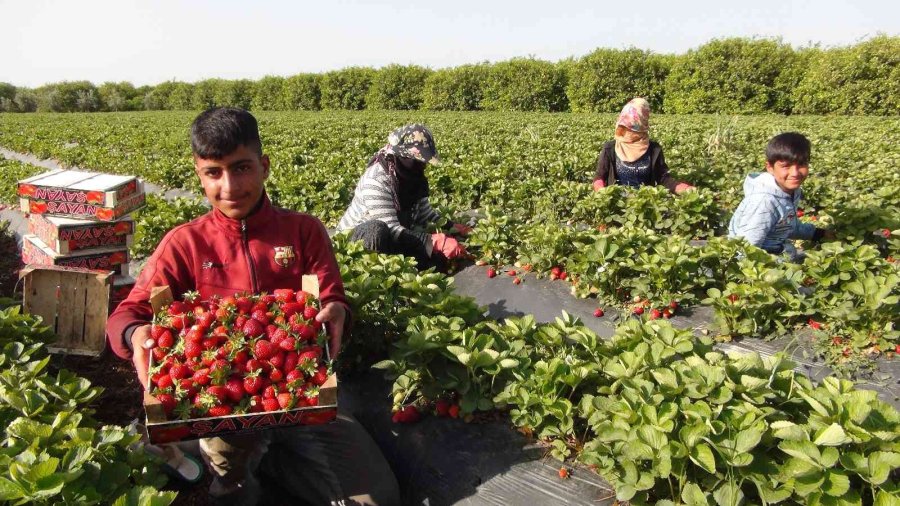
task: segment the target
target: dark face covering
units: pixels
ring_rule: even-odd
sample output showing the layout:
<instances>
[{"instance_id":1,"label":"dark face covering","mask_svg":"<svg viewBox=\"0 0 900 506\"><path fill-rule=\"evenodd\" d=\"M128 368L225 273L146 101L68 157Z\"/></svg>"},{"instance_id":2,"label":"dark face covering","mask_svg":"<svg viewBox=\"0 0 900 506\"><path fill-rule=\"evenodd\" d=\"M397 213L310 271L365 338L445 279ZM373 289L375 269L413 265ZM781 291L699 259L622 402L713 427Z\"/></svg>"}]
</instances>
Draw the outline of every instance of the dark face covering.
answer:
<instances>
[{"instance_id":1,"label":"dark face covering","mask_svg":"<svg viewBox=\"0 0 900 506\"><path fill-rule=\"evenodd\" d=\"M430 191L428 181L425 175L425 163L414 159L397 156L379 151L368 164L378 161L391 175L393 180L395 199L394 203L400 223L405 227L409 227L412 221L411 212L414 205L420 200L428 196Z\"/></svg>"}]
</instances>

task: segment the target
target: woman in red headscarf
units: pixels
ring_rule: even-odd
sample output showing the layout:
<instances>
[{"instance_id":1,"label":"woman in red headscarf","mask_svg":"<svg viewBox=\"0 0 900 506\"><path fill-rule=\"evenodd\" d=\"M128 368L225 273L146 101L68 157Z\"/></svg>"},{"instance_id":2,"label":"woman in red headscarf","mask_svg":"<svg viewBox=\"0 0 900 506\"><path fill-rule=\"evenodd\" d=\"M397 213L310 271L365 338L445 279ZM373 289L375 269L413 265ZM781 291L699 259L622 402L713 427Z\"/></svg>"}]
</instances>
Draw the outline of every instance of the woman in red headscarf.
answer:
<instances>
[{"instance_id":1,"label":"woman in red headscarf","mask_svg":"<svg viewBox=\"0 0 900 506\"><path fill-rule=\"evenodd\" d=\"M649 138L649 121L650 107L646 100L638 97L631 100L623 108L617 120L614 140L606 142L598 158L596 173L593 184L594 190L615 184L637 187L645 185L665 185L671 192L678 193L695 188L689 184L677 181L670 174L664 158L661 146Z\"/></svg>"}]
</instances>

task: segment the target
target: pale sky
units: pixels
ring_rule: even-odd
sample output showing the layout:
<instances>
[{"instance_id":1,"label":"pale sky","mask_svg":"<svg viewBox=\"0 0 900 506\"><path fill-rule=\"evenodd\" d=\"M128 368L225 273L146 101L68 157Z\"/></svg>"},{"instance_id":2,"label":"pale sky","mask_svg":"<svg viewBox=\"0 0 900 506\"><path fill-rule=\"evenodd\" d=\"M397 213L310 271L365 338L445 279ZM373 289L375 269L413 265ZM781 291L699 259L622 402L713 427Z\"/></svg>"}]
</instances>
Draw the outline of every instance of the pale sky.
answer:
<instances>
[{"instance_id":1,"label":"pale sky","mask_svg":"<svg viewBox=\"0 0 900 506\"><path fill-rule=\"evenodd\" d=\"M734 36L778 37L796 47L817 43L827 47L851 44L877 34L900 35L900 3L895 0L844 1L832 0L667 1L647 0L642 2L461 0L451 2L378 0L257 1L17 0L0 0L0 81L28 87L65 80L130 81L136 85L153 84L172 79L191 82L213 77L257 79L266 75L287 76L302 72L321 72L355 65L379 67L390 63L415 64L437 68L530 55L553 61L585 54L599 47L618 48L636 47L662 53L683 53L715 38Z\"/></svg>"}]
</instances>

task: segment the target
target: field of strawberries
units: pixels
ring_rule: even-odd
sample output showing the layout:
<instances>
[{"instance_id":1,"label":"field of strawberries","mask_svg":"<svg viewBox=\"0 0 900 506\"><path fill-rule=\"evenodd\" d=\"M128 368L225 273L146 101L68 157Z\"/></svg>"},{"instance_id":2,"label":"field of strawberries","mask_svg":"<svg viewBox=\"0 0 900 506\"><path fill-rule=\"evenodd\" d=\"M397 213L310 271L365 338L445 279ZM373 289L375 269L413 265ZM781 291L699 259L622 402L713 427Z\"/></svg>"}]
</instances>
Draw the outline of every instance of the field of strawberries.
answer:
<instances>
[{"instance_id":1,"label":"field of strawberries","mask_svg":"<svg viewBox=\"0 0 900 506\"><path fill-rule=\"evenodd\" d=\"M599 473L615 487L618 499L636 504L900 504L896 470L900 465L900 415L873 392L856 387L851 380L900 352L900 263L900 122L897 118L654 116L651 133L663 146L674 175L699 189L676 197L656 188L590 190L594 159L615 118L605 115L337 112L333 113L258 113L264 146L274 163L267 191L279 205L313 214L332 227L346 206L365 163L395 125L420 120L432 127L444 164L430 172L432 200L447 216L478 216L467 246L492 282L530 283L544 276L569 286L573 297L595 300L599 319L610 309L625 315L611 339L604 340L568 314L545 324L527 316L494 321L471 299L455 292L453 276L417 272L409 259L370 254L340 235L334 241L357 325L339 363L325 364L312 322L279 293L188 309L181 301L158 321L161 352L154 382L167 411L190 417L292 408L314 402L316 389L329 367L348 374L375 366L391 378L395 423L412 422L430 413L473 420L484 412L506 412L512 425L546 443L554 456ZM194 189L187 134L192 113L126 113L97 115L3 115L0 124L0 147L85 168L137 175L164 188ZM804 132L813 142L811 175L804 187L803 220L835 229L837 240L798 245L808 253L805 264L786 263L744 243L723 238L725 224L740 200L744 174L762 169L765 140L784 129ZM732 355L714 349L715 342L803 335L838 375L817 384L805 377L786 356ZM152 194L138 220L133 256L146 256L169 228L206 210L198 199L165 200ZM694 306L711 306L716 322L707 336L674 327L667 319ZM0 175L4 203L12 181L39 170L7 160ZM230 369L238 350L246 350L240 373L218 372L227 354ZM233 327L258 340L251 346L224 337ZM173 370L174 362L210 363L193 371ZM211 320L189 340L194 318ZM272 357L294 361L295 367L273 367ZM177 318L191 312L191 326Z\"/></svg>"}]
</instances>

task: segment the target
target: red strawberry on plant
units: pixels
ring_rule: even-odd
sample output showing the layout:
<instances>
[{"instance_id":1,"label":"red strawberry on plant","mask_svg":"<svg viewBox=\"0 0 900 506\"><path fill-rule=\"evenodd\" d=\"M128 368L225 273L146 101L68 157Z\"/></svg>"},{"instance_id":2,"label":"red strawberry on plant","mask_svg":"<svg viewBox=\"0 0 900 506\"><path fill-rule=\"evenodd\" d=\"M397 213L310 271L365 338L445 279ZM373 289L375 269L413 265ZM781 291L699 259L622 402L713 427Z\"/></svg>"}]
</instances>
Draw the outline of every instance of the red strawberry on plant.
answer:
<instances>
[{"instance_id":1,"label":"red strawberry on plant","mask_svg":"<svg viewBox=\"0 0 900 506\"><path fill-rule=\"evenodd\" d=\"M887 239L890 238L890 237L892 233L890 229L885 228L881 230L881 234L883 238Z\"/></svg>"},{"instance_id":2,"label":"red strawberry on plant","mask_svg":"<svg viewBox=\"0 0 900 506\"><path fill-rule=\"evenodd\" d=\"M492 267L491 267L487 269L487 277L492 278L496 277L497 273L495 269Z\"/></svg>"},{"instance_id":3,"label":"red strawberry on plant","mask_svg":"<svg viewBox=\"0 0 900 506\"><path fill-rule=\"evenodd\" d=\"M677 301L673 300L669 303L669 308L673 314L677 309L678 309L679 305Z\"/></svg>"},{"instance_id":4,"label":"red strawberry on plant","mask_svg":"<svg viewBox=\"0 0 900 506\"><path fill-rule=\"evenodd\" d=\"M633 309L633 314L637 315L641 315L644 313L644 309L642 306L638 306Z\"/></svg>"},{"instance_id":5,"label":"red strawberry on plant","mask_svg":"<svg viewBox=\"0 0 900 506\"><path fill-rule=\"evenodd\" d=\"M448 412L449 416L452 418L458 418L459 414L460 408L458 404L454 404L449 407Z\"/></svg>"},{"instance_id":6,"label":"red strawberry on plant","mask_svg":"<svg viewBox=\"0 0 900 506\"><path fill-rule=\"evenodd\" d=\"M665 308L662 312L662 316L666 319L668 319L672 317L672 313L669 308Z\"/></svg>"},{"instance_id":7,"label":"red strawberry on plant","mask_svg":"<svg viewBox=\"0 0 900 506\"><path fill-rule=\"evenodd\" d=\"M900 354L900 344L897 344L894 349L895 353L896 353Z\"/></svg>"},{"instance_id":8,"label":"red strawberry on plant","mask_svg":"<svg viewBox=\"0 0 900 506\"><path fill-rule=\"evenodd\" d=\"M731 294L728 296L728 300L733 303L735 303L739 298L740 297L736 294Z\"/></svg>"},{"instance_id":9,"label":"red strawberry on plant","mask_svg":"<svg viewBox=\"0 0 900 506\"><path fill-rule=\"evenodd\" d=\"M564 281L567 279L568 275L566 271L561 271L558 276L559 279Z\"/></svg>"},{"instance_id":10,"label":"red strawberry on plant","mask_svg":"<svg viewBox=\"0 0 900 506\"><path fill-rule=\"evenodd\" d=\"M522 281L521 278L517 277L515 277L513 281L514 284L517 285L521 284Z\"/></svg>"},{"instance_id":11,"label":"red strawberry on plant","mask_svg":"<svg viewBox=\"0 0 900 506\"><path fill-rule=\"evenodd\" d=\"M804 212L802 209L797 209L796 216L799 217L803 217L805 213Z\"/></svg>"},{"instance_id":12,"label":"red strawberry on plant","mask_svg":"<svg viewBox=\"0 0 900 506\"><path fill-rule=\"evenodd\" d=\"M447 400L443 399L438 399L435 404L435 412L438 416L445 417L449 415L449 410L451 406Z\"/></svg>"},{"instance_id":13,"label":"red strawberry on plant","mask_svg":"<svg viewBox=\"0 0 900 506\"><path fill-rule=\"evenodd\" d=\"M598 308L594 310L593 315L596 317L602 317L604 316L604 312L602 308Z\"/></svg>"},{"instance_id":14,"label":"red strawberry on plant","mask_svg":"<svg viewBox=\"0 0 900 506\"><path fill-rule=\"evenodd\" d=\"M812 329L816 330L820 330L822 326L820 322L818 322L812 319L809 319L808 324Z\"/></svg>"},{"instance_id":15,"label":"red strawberry on plant","mask_svg":"<svg viewBox=\"0 0 900 506\"><path fill-rule=\"evenodd\" d=\"M658 311L660 310L653 308L650 312L649 318L652 320L659 319L662 315L661 311Z\"/></svg>"}]
</instances>

